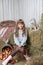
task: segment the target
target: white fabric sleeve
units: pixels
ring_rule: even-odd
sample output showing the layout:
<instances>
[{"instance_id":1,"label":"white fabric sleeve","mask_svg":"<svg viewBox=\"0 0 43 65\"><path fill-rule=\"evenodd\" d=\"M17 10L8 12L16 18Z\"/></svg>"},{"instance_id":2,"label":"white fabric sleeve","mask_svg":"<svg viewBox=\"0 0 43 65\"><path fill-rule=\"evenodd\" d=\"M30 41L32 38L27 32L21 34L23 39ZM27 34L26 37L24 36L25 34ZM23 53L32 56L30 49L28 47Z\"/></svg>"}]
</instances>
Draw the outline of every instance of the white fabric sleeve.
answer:
<instances>
[{"instance_id":1,"label":"white fabric sleeve","mask_svg":"<svg viewBox=\"0 0 43 65\"><path fill-rule=\"evenodd\" d=\"M17 46L18 45L20 44L17 37L14 35L14 42Z\"/></svg>"},{"instance_id":2,"label":"white fabric sleeve","mask_svg":"<svg viewBox=\"0 0 43 65\"><path fill-rule=\"evenodd\" d=\"M27 32L26 30L26 35L24 35L22 41L21 42L21 46L24 46L26 42L27 38Z\"/></svg>"},{"instance_id":3,"label":"white fabric sleeve","mask_svg":"<svg viewBox=\"0 0 43 65\"><path fill-rule=\"evenodd\" d=\"M22 41L21 42L21 46L24 46L26 42L27 38L27 36L24 36Z\"/></svg>"}]
</instances>

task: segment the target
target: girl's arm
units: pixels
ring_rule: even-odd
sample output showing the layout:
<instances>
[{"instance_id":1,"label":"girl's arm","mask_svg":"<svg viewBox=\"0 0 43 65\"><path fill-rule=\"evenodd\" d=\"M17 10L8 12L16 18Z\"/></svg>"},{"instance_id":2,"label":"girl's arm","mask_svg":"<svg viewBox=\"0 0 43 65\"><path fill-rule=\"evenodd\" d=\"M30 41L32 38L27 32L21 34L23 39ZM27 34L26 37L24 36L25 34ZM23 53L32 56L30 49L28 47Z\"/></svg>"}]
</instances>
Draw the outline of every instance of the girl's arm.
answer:
<instances>
[{"instance_id":1,"label":"girl's arm","mask_svg":"<svg viewBox=\"0 0 43 65\"><path fill-rule=\"evenodd\" d=\"M19 43L18 39L15 35L14 33L14 43L19 46L20 43Z\"/></svg>"},{"instance_id":2,"label":"girl's arm","mask_svg":"<svg viewBox=\"0 0 43 65\"><path fill-rule=\"evenodd\" d=\"M26 42L27 38L27 29L26 31L26 35L24 35L22 41L21 42L21 46L24 46Z\"/></svg>"},{"instance_id":3,"label":"girl's arm","mask_svg":"<svg viewBox=\"0 0 43 65\"><path fill-rule=\"evenodd\" d=\"M26 42L27 38L27 36L24 36L22 41L21 42L21 46L24 46Z\"/></svg>"}]
</instances>

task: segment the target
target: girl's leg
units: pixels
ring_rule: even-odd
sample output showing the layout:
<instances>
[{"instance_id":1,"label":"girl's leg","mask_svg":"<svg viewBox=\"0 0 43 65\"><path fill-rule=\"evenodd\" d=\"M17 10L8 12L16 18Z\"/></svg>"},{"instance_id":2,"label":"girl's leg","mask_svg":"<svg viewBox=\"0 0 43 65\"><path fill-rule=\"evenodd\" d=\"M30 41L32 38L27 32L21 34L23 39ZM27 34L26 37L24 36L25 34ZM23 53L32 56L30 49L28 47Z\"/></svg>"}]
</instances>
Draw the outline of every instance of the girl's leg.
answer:
<instances>
[{"instance_id":1,"label":"girl's leg","mask_svg":"<svg viewBox=\"0 0 43 65\"><path fill-rule=\"evenodd\" d=\"M23 55L26 60L29 60L30 58L26 53L24 50L24 47L21 47L20 51Z\"/></svg>"},{"instance_id":2,"label":"girl's leg","mask_svg":"<svg viewBox=\"0 0 43 65\"><path fill-rule=\"evenodd\" d=\"M31 59L30 58L28 55L23 55L24 57L27 61Z\"/></svg>"},{"instance_id":3,"label":"girl's leg","mask_svg":"<svg viewBox=\"0 0 43 65\"><path fill-rule=\"evenodd\" d=\"M7 65L7 63L11 60L14 55L15 57L15 55L19 50L17 47L16 50L12 51L12 54L8 56L8 58L2 62L2 65Z\"/></svg>"},{"instance_id":4,"label":"girl's leg","mask_svg":"<svg viewBox=\"0 0 43 65\"><path fill-rule=\"evenodd\" d=\"M9 57L1 63L3 64L1 65L7 65L7 64L9 61L10 59L11 61L12 57L10 54Z\"/></svg>"}]
</instances>

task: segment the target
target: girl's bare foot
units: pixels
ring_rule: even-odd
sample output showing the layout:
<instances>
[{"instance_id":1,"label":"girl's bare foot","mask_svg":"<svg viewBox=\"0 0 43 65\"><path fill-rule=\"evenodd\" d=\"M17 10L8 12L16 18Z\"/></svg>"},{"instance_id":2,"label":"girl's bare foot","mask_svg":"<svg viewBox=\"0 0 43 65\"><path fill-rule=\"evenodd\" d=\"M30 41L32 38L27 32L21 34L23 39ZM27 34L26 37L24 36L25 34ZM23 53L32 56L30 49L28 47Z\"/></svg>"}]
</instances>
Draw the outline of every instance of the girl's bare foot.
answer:
<instances>
[{"instance_id":1,"label":"girl's bare foot","mask_svg":"<svg viewBox=\"0 0 43 65\"><path fill-rule=\"evenodd\" d=\"M24 57L26 60L30 60L30 57L28 55L24 55Z\"/></svg>"}]
</instances>

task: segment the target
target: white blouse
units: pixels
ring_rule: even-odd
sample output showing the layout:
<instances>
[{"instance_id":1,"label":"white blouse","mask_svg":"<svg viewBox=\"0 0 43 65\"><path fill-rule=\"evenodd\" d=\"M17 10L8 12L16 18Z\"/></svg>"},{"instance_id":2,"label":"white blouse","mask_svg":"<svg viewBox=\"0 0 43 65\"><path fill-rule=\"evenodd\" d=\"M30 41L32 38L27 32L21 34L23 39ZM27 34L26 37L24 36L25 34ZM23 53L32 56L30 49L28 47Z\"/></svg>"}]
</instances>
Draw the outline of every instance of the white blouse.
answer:
<instances>
[{"instance_id":1,"label":"white blouse","mask_svg":"<svg viewBox=\"0 0 43 65\"><path fill-rule=\"evenodd\" d=\"M25 36L24 34L22 37L22 32L23 34L22 30L19 30L19 37L16 37L14 33L14 44L18 45L19 47L19 45L24 46L26 45L27 35L27 31Z\"/></svg>"}]
</instances>

